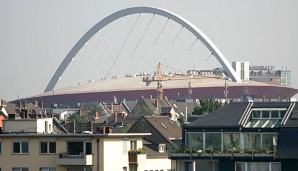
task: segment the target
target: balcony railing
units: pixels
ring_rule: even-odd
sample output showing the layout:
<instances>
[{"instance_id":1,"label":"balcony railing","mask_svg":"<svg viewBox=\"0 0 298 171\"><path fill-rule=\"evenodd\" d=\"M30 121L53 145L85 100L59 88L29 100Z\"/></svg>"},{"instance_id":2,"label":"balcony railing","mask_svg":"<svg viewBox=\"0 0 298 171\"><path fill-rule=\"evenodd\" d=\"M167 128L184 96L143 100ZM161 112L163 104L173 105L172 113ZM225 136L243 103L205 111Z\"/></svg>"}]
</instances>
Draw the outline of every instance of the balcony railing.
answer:
<instances>
[{"instance_id":1,"label":"balcony railing","mask_svg":"<svg viewBox=\"0 0 298 171\"><path fill-rule=\"evenodd\" d=\"M142 163L146 161L146 154L144 153L133 153L129 152L128 154L129 164L138 164Z\"/></svg>"},{"instance_id":2,"label":"balcony railing","mask_svg":"<svg viewBox=\"0 0 298 171\"><path fill-rule=\"evenodd\" d=\"M88 166L93 165L93 156L92 154L86 155L87 154L76 155L68 155L65 153L61 153L57 156L57 160L56 161L58 165L83 165Z\"/></svg>"}]
</instances>

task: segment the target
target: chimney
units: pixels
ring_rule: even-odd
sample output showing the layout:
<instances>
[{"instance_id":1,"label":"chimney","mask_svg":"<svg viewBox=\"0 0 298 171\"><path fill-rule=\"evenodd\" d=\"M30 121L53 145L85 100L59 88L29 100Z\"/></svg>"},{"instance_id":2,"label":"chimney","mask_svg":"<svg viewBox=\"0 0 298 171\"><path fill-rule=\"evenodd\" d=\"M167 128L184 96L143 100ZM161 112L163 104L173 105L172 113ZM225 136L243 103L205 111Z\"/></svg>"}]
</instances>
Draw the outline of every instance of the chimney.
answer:
<instances>
[{"instance_id":1,"label":"chimney","mask_svg":"<svg viewBox=\"0 0 298 171\"><path fill-rule=\"evenodd\" d=\"M185 110L185 116L184 123L187 124L188 122L188 115L187 111L188 113L187 109L188 107L186 105Z\"/></svg>"},{"instance_id":2,"label":"chimney","mask_svg":"<svg viewBox=\"0 0 298 171\"><path fill-rule=\"evenodd\" d=\"M118 115L117 117L118 113L116 111L114 114L115 123L117 123L117 119Z\"/></svg>"},{"instance_id":3,"label":"chimney","mask_svg":"<svg viewBox=\"0 0 298 171\"><path fill-rule=\"evenodd\" d=\"M95 114L95 119L98 120L99 116L98 118L99 113L97 111Z\"/></svg>"},{"instance_id":4,"label":"chimney","mask_svg":"<svg viewBox=\"0 0 298 171\"><path fill-rule=\"evenodd\" d=\"M158 100L157 98L155 102L155 106L158 110L159 109L159 105Z\"/></svg>"}]
</instances>

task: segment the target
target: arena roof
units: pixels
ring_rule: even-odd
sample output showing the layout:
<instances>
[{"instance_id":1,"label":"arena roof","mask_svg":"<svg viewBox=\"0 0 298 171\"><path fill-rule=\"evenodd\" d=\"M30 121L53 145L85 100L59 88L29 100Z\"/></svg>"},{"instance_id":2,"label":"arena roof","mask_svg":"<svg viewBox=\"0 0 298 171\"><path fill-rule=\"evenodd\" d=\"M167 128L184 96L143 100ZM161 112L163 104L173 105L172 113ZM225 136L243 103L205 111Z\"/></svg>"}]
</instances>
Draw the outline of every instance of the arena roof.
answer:
<instances>
[{"instance_id":1,"label":"arena roof","mask_svg":"<svg viewBox=\"0 0 298 171\"><path fill-rule=\"evenodd\" d=\"M225 83L227 84L228 96L227 94L228 99L239 99L244 96L250 96L255 99L289 99L298 93L298 90L291 88L265 84L265 83L249 81L239 83L224 79L210 78L206 78L202 79L195 79L179 80L163 81L163 88L166 96L170 99L176 99L180 97L188 97L188 88L189 82L191 82L192 98L200 98L209 97L223 99L225 98L224 92L226 88ZM135 100L143 97L145 98L156 97L156 91L157 83L152 81L148 86L142 81L144 77L138 76L135 77L127 77L108 80L103 80L95 82L90 82L78 85L43 93L29 98L26 100L36 100L43 101L46 103L69 103L93 101L112 101L116 97L119 99Z\"/></svg>"}]
</instances>

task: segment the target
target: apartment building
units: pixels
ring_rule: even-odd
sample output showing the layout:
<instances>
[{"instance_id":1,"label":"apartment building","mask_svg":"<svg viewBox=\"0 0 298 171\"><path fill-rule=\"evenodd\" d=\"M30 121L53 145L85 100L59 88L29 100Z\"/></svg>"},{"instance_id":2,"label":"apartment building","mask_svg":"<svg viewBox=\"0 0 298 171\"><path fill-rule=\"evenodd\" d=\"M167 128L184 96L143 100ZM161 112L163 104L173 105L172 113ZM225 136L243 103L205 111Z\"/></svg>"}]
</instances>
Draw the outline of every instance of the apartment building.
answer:
<instances>
[{"instance_id":1,"label":"apartment building","mask_svg":"<svg viewBox=\"0 0 298 171\"><path fill-rule=\"evenodd\" d=\"M298 171L298 107L297 102L242 102L240 103L233 103L227 104L215 112L206 115L183 127L183 139L184 147L173 150L169 157L176 161L177 170L192 171L228 171L226 170L236 171Z\"/></svg>"},{"instance_id":2,"label":"apartment building","mask_svg":"<svg viewBox=\"0 0 298 171\"><path fill-rule=\"evenodd\" d=\"M65 134L59 134L55 133L55 127L51 118L27 118L21 119L4 120L3 127L3 131L0 135L0 171L115 171L140 171L151 170L166 171L171 170L172 165L171 160L166 156L158 155L153 155L152 150L146 150L143 144L143 138L152 134L149 133L125 133L94 134L90 133L86 134L81 133Z\"/></svg>"}]
</instances>

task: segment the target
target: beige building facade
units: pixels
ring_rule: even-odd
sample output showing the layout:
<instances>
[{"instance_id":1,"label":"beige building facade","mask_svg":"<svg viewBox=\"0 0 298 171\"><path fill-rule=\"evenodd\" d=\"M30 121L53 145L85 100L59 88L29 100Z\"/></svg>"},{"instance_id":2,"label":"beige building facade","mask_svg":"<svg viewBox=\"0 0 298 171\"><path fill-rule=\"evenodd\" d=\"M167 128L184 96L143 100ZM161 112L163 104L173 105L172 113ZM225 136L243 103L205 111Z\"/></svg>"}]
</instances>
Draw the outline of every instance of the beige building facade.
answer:
<instances>
[{"instance_id":1,"label":"beige building facade","mask_svg":"<svg viewBox=\"0 0 298 171\"><path fill-rule=\"evenodd\" d=\"M8 134L0 134L0 165L1 171L147 171L151 170L166 171L171 170L171 160L167 158L154 158L148 159L146 152L143 151L143 147L142 138L151 134L149 133L109 134L41 134L12 133Z\"/></svg>"}]
</instances>

